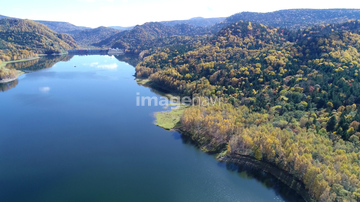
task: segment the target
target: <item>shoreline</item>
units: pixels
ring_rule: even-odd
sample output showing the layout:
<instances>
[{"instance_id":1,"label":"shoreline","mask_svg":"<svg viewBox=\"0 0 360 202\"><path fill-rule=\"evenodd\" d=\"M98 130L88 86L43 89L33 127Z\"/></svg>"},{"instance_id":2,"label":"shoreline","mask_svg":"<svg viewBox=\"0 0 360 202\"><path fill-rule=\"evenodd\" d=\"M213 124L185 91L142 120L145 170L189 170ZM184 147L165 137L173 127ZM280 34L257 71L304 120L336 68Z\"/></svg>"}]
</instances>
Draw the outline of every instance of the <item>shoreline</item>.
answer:
<instances>
[{"instance_id":1,"label":"shoreline","mask_svg":"<svg viewBox=\"0 0 360 202\"><path fill-rule=\"evenodd\" d=\"M18 80L18 76L14 77L16 78L6 79L4 79L0 80L0 84L8 83L16 80L17 78Z\"/></svg>"},{"instance_id":2,"label":"shoreline","mask_svg":"<svg viewBox=\"0 0 360 202\"><path fill-rule=\"evenodd\" d=\"M225 152L213 153L206 152L200 149L201 145L198 141L194 140L188 132L184 131L178 126L169 130L176 131L186 137L191 139L192 144L197 147L202 151L206 153L217 155L216 159L220 162L227 163L232 163L238 166L243 166L258 171L262 171L271 175L280 181L293 190L307 202L316 202L308 193L303 182L302 182L297 178L293 175L282 169L268 162L264 161L260 161L250 156L238 154L229 154L221 155ZM169 129L164 128L165 130Z\"/></svg>"},{"instance_id":3,"label":"shoreline","mask_svg":"<svg viewBox=\"0 0 360 202\"><path fill-rule=\"evenodd\" d=\"M225 154L224 156L220 156L222 152L218 153L212 153L218 156L215 158L220 162L229 163L233 163L239 166L245 166L258 171L262 171L271 175L283 183L302 197L305 201L310 202L316 201L308 194L308 192L305 187L304 183L291 174L266 161L259 161L252 157L239 154ZM159 116L155 115L155 120L154 124L166 130L170 130L179 132L182 135L187 137L191 139L193 145L200 148L201 144L197 141L192 139L190 134L182 130L179 122L172 128L167 127L163 127L162 124L158 124L158 117ZM151 84L148 79L143 79L134 77L138 84L143 86L148 87L159 92L159 94L166 94L163 92L161 92L161 89L153 88ZM157 114L171 113L174 109L169 112L165 111L157 112ZM208 153L208 152L202 151Z\"/></svg>"},{"instance_id":4,"label":"shoreline","mask_svg":"<svg viewBox=\"0 0 360 202\"><path fill-rule=\"evenodd\" d=\"M292 175L285 171L277 167L276 166L264 161L259 161L249 156L238 154L229 154L231 155L226 155L222 157L218 157L217 160L221 162L228 163L234 163L235 165L239 165L247 167L257 171L262 171L269 174L273 176L280 181L293 190L299 195L307 202L311 202L315 201L315 200L311 198L306 189L304 184L298 179Z\"/></svg>"},{"instance_id":5,"label":"shoreline","mask_svg":"<svg viewBox=\"0 0 360 202\"><path fill-rule=\"evenodd\" d=\"M20 62L24 62L31 61L37 59L41 58L39 57L41 56L35 56L37 57L32 57L24 59L18 60L14 60L2 62L0 65L0 69L4 69L5 71L9 69L6 68L7 63L8 64ZM19 76L25 73L25 72L18 70L16 70L17 72L16 76L14 78L2 79L0 80L0 84L8 83L13 81L17 79L18 79Z\"/></svg>"}]
</instances>

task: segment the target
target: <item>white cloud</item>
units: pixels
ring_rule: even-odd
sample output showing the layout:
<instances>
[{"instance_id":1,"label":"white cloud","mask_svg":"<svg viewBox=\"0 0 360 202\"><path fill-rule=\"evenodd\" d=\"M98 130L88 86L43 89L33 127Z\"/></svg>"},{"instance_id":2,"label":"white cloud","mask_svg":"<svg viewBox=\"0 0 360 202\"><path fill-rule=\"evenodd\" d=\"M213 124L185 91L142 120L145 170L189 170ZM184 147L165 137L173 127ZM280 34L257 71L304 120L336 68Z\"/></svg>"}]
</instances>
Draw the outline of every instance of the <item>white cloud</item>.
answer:
<instances>
[{"instance_id":1,"label":"white cloud","mask_svg":"<svg viewBox=\"0 0 360 202\"><path fill-rule=\"evenodd\" d=\"M97 68L104 69L115 69L119 66L115 63L111 64L107 64L101 65L97 65Z\"/></svg>"},{"instance_id":2,"label":"white cloud","mask_svg":"<svg viewBox=\"0 0 360 202\"><path fill-rule=\"evenodd\" d=\"M94 62L89 64L91 65L89 66L93 67L97 66L99 63L98 62Z\"/></svg>"},{"instance_id":3,"label":"white cloud","mask_svg":"<svg viewBox=\"0 0 360 202\"><path fill-rule=\"evenodd\" d=\"M50 87L41 87L40 86L39 91L43 93L48 93L50 91Z\"/></svg>"}]
</instances>

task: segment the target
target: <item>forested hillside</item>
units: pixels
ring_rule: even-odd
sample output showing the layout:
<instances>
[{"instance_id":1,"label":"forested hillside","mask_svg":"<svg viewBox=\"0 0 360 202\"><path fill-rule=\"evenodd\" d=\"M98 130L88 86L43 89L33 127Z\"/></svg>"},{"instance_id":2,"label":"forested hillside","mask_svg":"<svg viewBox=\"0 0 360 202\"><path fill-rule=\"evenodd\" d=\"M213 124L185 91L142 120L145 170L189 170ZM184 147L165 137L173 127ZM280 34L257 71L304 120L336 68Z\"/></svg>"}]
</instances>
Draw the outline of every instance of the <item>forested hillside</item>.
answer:
<instances>
[{"instance_id":1,"label":"forested hillside","mask_svg":"<svg viewBox=\"0 0 360 202\"><path fill-rule=\"evenodd\" d=\"M101 47L108 47L124 49L130 53L139 53L150 48L162 47L162 44L159 45L154 42L155 38L157 41L162 40L167 41L167 38L173 36L181 36L210 35L215 34L225 27L231 24L239 21L260 23L268 26L286 28L292 30L304 29L310 26L333 23L345 22L350 19L360 19L360 10L356 9L294 9L292 10L283 10L274 12L264 13L244 12L233 15L227 18L195 18L188 20L179 21L151 22L136 26L132 29L116 34L93 45Z\"/></svg>"},{"instance_id":2,"label":"forested hillside","mask_svg":"<svg viewBox=\"0 0 360 202\"><path fill-rule=\"evenodd\" d=\"M44 25L30 20L8 19L0 19L0 60L5 61L10 60L14 60L29 57L39 53L60 53L69 49L77 47L76 43L69 35L61 33L56 33L54 32Z\"/></svg>"},{"instance_id":3,"label":"forested hillside","mask_svg":"<svg viewBox=\"0 0 360 202\"><path fill-rule=\"evenodd\" d=\"M172 26L167 26L160 23L155 22L147 23L137 26L130 30L121 32L102 41L93 45L98 46L102 46L123 49L130 53L139 53L144 50L154 47L161 47L163 43L166 43L169 37L182 36L191 36L209 34L209 30L205 28L190 26L192 25L183 24ZM166 42L159 44L160 40L164 40Z\"/></svg>"},{"instance_id":4,"label":"forested hillside","mask_svg":"<svg viewBox=\"0 0 360 202\"><path fill-rule=\"evenodd\" d=\"M90 29L86 29L82 31L71 34L71 35L74 39L79 45L85 46L100 42L100 41L105 39L116 34L120 32L120 30L112 29L114 28L102 27L97 27L99 28Z\"/></svg>"},{"instance_id":5,"label":"forested hillside","mask_svg":"<svg viewBox=\"0 0 360 202\"><path fill-rule=\"evenodd\" d=\"M0 19L9 18L11 17L0 15Z\"/></svg>"},{"instance_id":6,"label":"forested hillside","mask_svg":"<svg viewBox=\"0 0 360 202\"><path fill-rule=\"evenodd\" d=\"M218 31L224 27L237 22L241 20L256 23L260 23L268 26L285 28L297 30L295 29L306 28L310 26L325 24L338 23L346 22L348 20L360 20L360 9L290 9L288 10L283 10L272 12L263 13L249 12L244 12L238 13L226 18L225 20L217 24L213 27L213 31Z\"/></svg>"},{"instance_id":7,"label":"forested hillside","mask_svg":"<svg viewBox=\"0 0 360 202\"><path fill-rule=\"evenodd\" d=\"M60 33L74 34L84 30L90 29L91 28L81 26L77 26L67 22L64 22L48 21L39 20L35 22L38 22L45 25L49 28L55 32Z\"/></svg>"},{"instance_id":8,"label":"forested hillside","mask_svg":"<svg viewBox=\"0 0 360 202\"><path fill-rule=\"evenodd\" d=\"M239 21L221 30L210 39L194 42L191 49L178 51L177 46L164 48L145 58L136 66L136 77L149 79L152 86L183 95L211 97L219 97L223 99L223 105L206 107L194 106L184 111L181 121L181 129L200 145L204 151L215 152L225 151L228 156L237 154L249 156L272 163L292 174L302 181L313 198L322 201L360 201L360 169L359 165L360 155L360 139L359 81L360 21L348 21L344 23L314 26L304 30L288 30L284 28L276 28L254 23Z\"/></svg>"}]
</instances>

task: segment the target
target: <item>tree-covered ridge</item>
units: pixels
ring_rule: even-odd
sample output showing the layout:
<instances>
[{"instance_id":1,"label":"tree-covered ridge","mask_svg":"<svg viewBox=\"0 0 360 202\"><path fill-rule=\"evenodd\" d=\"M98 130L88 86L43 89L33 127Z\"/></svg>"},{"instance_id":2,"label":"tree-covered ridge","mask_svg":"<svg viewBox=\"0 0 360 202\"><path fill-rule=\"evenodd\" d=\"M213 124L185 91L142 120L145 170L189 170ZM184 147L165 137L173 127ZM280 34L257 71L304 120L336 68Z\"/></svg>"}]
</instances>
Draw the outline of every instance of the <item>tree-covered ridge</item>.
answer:
<instances>
[{"instance_id":1,"label":"tree-covered ridge","mask_svg":"<svg viewBox=\"0 0 360 202\"><path fill-rule=\"evenodd\" d=\"M0 19L8 18L12 18L11 17L0 15Z\"/></svg>"},{"instance_id":2,"label":"tree-covered ridge","mask_svg":"<svg viewBox=\"0 0 360 202\"><path fill-rule=\"evenodd\" d=\"M306 28L310 26L325 24L341 23L350 20L360 20L360 9L289 9L287 10L282 10L271 12L264 13L248 12L243 12L235 14L227 18L223 21L213 26L212 30L217 31L233 23L235 23L241 20L254 23L260 23L268 26L285 28L297 30L295 29Z\"/></svg>"},{"instance_id":3,"label":"tree-covered ridge","mask_svg":"<svg viewBox=\"0 0 360 202\"><path fill-rule=\"evenodd\" d=\"M91 28L79 26L76 26L72 24L67 22L63 22L49 21L37 20L36 22L46 25L49 28L55 32L59 33L63 33L72 34L85 30L89 29Z\"/></svg>"},{"instance_id":4,"label":"tree-covered ridge","mask_svg":"<svg viewBox=\"0 0 360 202\"><path fill-rule=\"evenodd\" d=\"M101 41L120 32L120 30L112 29L114 28L103 27L100 27L92 29L87 29L73 33L70 34L79 45L85 46L100 42Z\"/></svg>"},{"instance_id":5,"label":"tree-covered ridge","mask_svg":"<svg viewBox=\"0 0 360 202\"><path fill-rule=\"evenodd\" d=\"M8 19L0 19L0 60L14 60L23 58L31 56L35 54L42 53L58 53L77 47L76 43L69 35L61 33L61 34L54 32L44 25L35 22L30 20Z\"/></svg>"},{"instance_id":6,"label":"tree-covered ridge","mask_svg":"<svg viewBox=\"0 0 360 202\"><path fill-rule=\"evenodd\" d=\"M179 53L176 46L164 48L145 58L136 66L136 77L149 78L151 85L184 95L220 97L232 105L219 109L210 107L197 109L193 107L184 112L182 123L182 129L187 132L208 151L221 151L228 147L228 154L237 153L268 161L290 172L304 182L311 196L318 200L327 201L359 201L359 183L360 175L358 163L359 154L358 147L360 135L360 110L358 110L360 103L359 53L360 49L360 21L349 21L345 23L315 26L304 30L293 31L282 28L274 28L259 24L241 21L230 25L211 37L193 44L191 49Z\"/></svg>"},{"instance_id":7,"label":"tree-covered ridge","mask_svg":"<svg viewBox=\"0 0 360 202\"><path fill-rule=\"evenodd\" d=\"M159 45L156 45L155 41L159 42L159 39L169 40L166 38L177 36L190 36L201 35L209 33L208 29L199 27L194 27L190 25L184 24L177 25L173 26L167 26L160 23L155 22L151 22L141 25L137 26L130 30L124 31L114 35L94 45L99 46L103 46L122 49L125 49L126 52L135 53L139 53L144 50L154 47L159 47Z\"/></svg>"},{"instance_id":8,"label":"tree-covered ridge","mask_svg":"<svg viewBox=\"0 0 360 202\"><path fill-rule=\"evenodd\" d=\"M231 16L227 18L195 18L187 20L162 22L151 22L136 26L130 30L126 30L122 33L118 33L108 30L96 28L96 29L75 26L69 23L63 22L37 21L46 25L51 29L60 33L64 32L70 34L81 45L91 45L103 47L121 48L131 53L140 53L141 51L157 46L152 44L151 40L173 36L190 36L208 34L214 34L225 27L240 20L248 22L259 23L269 26L293 29L304 28L315 25L344 22L350 19L360 19L360 13L358 9L293 9L291 10L282 10L273 12L265 13L242 12Z\"/></svg>"}]
</instances>

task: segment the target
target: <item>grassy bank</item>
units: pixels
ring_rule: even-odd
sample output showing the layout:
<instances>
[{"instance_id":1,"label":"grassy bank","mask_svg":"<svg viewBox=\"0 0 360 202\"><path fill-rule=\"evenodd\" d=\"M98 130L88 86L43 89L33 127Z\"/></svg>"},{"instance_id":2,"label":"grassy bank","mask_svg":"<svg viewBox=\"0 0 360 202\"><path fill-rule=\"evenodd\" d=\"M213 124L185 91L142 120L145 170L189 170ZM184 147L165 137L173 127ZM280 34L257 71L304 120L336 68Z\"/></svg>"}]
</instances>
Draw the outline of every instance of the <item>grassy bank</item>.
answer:
<instances>
[{"instance_id":1,"label":"grassy bank","mask_svg":"<svg viewBox=\"0 0 360 202\"><path fill-rule=\"evenodd\" d=\"M181 117L183 114L183 113L187 106L180 106L170 110L172 111L157 112L155 116L156 116L156 119L155 124L167 130L170 130L178 128L181 125L179 125Z\"/></svg>"},{"instance_id":2,"label":"grassy bank","mask_svg":"<svg viewBox=\"0 0 360 202\"><path fill-rule=\"evenodd\" d=\"M157 112L155 115L156 118L155 125L159 126L167 130L169 130L176 129L180 127L180 119L183 114L184 110L189 106L182 105L180 103L176 104L171 104L166 107L172 107L174 108L170 111ZM136 80L138 84L144 86L149 87L151 88L153 92L169 99L172 97L176 97L176 94L166 93L160 89L155 86L152 85L149 79L141 79L137 78L134 80Z\"/></svg>"}]
</instances>

